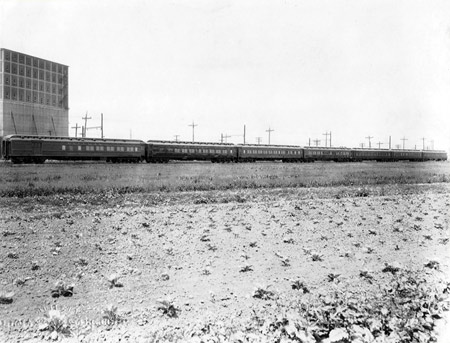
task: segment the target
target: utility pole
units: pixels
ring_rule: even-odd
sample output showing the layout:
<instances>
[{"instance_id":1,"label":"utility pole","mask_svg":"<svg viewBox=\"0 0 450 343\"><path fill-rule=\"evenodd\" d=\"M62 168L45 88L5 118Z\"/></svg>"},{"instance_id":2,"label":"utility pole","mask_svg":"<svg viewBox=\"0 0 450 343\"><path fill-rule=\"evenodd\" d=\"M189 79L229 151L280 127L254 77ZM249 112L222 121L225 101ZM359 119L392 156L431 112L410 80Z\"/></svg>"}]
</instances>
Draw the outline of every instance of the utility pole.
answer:
<instances>
[{"instance_id":1,"label":"utility pole","mask_svg":"<svg viewBox=\"0 0 450 343\"><path fill-rule=\"evenodd\" d=\"M400 149L401 145L400 144L396 144L395 147L396 149Z\"/></svg>"},{"instance_id":2,"label":"utility pole","mask_svg":"<svg viewBox=\"0 0 450 343\"><path fill-rule=\"evenodd\" d=\"M331 135L331 131L330 133L327 132L323 134L326 138L326 140L325 147L327 147L328 143L327 145L328 141L328 135Z\"/></svg>"},{"instance_id":3,"label":"utility pole","mask_svg":"<svg viewBox=\"0 0 450 343\"><path fill-rule=\"evenodd\" d=\"M196 141L195 140L194 137L194 130L197 125L198 127L198 124L194 124L194 120L192 123L193 124L187 125L192 127L192 142Z\"/></svg>"},{"instance_id":4,"label":"utility pole","mask_svg":"<svg viewBox=\"0 0 450 343\"><path fill-rule=\"evenodd\" d=\"M275 129L271 129L270 126L268 130L265 131L268 132L268 143L270 146L270 140L271 132L275 131L273 130Z\"/></svg>"},{"instance_id":5,"label":"utility pole","mask_svg":"<svg viewBox=\"0 0 450 343\"><path fill-rule=\"evenodd\" d=\"M311 138L309 138L308 142L308 146L311 146Z\"/></svg>"},{"instance_id":6,"label":"utility pole","mask_svg":"<svg viewBox=\"0 0 450 343\"><path fill-rule=\"evenodd\" d=\"M178 143L178 139L179 135L174 135L176 143L177 141Z\"/></svg>"},{"instance_id":7,"label":"utility pole","mask_svg":"<svg viewBox=\"0 0 450 343\"><path fill-rule=\"evenodd\" d=\"M365 143L364 145L364 143L360 143L360 146L363 150L364 148Z\"/></svg>"},{"instance_id":8,"label":"utility pole","mask_svg":"<svg viewBox=\"0 0 450 343\"><path fill-rule=\"evenodd\" d=\"M73 127L70 128L75 129L75 138L79 137L77 135L78 129L79 127L77 122L76 125Z\"/></svg>"},{"instance_id":9,"label":"utility pole","mask_svg":"<svg viewBox=\"0 0 450 343\"><path fill-rule=\"evenodd\" d=\"M316 139L312 141L315 143L316 147L320 144L320 140Z\"/></svg>"},{"instance_id":10,"label":"utility pole","mask_svg":"<svg viewBox=\"0 0 450 343\"><path fill-rule=\"evenodd\" d=\"M423 149L421 150L425 150L425 137L422 137L423 145Z\"/></svg>"},{"instance_id":11,"label":"utility pole","mask_svg":"<svg viewBox=\"0 0 450 343\"><path fill-rule=\"evenodd\" d=\"M85 122L83 136L83 138L86 138L87 128L87 121L88 119L92 119L92 118L87 116L88 112L87 111L85 117L82 117L82 118Z\"/></svg>"},{"instance_id":12,"label":"utility pole","mask_svg":"<svg viewBox=\"0 0 450 343\"><path fill-rule=\"evenodd\" d=\"M330 131L329 133L330 139L329 144L331 149L332 145L332 132Z\"/></svg>"},{"instance_id":13,"label":"utility pole","mask_svg":"<svg viewBox=\"0 0 450 343\"><path fill-rule=\"evenodd\" d=\"M244 128L243 141L244 146L246 143L246 126L244 123Z\"/></svg>"},{"instance_id":14,"label":"utility pole","mask_svg":"<svg viewBox=\"0 0 450 343\"><path fill-rule=\"evenodd\" d=\"M261 144L262 138L260 137L256 137L257 143L258 145Z\"/></svg>"},{"instance_id":15,"label":"utility pole","mask_svg":"<svg viewBox=\"0 0 450 343\"><path fill-rule=\"evenodd\" d=\"M381 147L381 145L386 144L381 142L380 142L376 143L378 144L378 149L382 148Z\"/></svg>"},{"instance_id":16,"label":"utility pole","mask_svg":"<svg viewBox=\"0 0 450 343\"><path fill-rule=\"evenodd\" d=\"M368 137L364 137L369 140L369 148L371 148L371 138L373 138L373 136L366 136Z\"/></svg>"},{"instance_id":17,"label":"utility pole","mask_svg":"<svg viewBox=\"0 0 450 343\"><path fill-rule=\"evenodd\" d=\"M389 150L391 150L391 136L389 136Z\"/></svg>"},{"instance_id":18,"label":"utility pole","mask_svg":"<svg viewBox=\"0 0 450 343\"><path fill-rule=\"evenodd\" d=\"M405 141L408 140L408 138L407 140L404 136L401 140L403 141L403 151L405 148Z\"/></svg>"}]
</instances>

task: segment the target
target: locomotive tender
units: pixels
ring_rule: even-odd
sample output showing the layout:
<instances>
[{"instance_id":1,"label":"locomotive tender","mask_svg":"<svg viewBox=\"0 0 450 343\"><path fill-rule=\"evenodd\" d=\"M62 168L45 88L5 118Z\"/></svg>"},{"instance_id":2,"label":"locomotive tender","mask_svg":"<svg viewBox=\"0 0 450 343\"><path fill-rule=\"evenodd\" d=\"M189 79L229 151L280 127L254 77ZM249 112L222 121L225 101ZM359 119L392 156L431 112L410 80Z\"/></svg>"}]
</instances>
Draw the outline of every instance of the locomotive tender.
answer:
<instances>
[{"instance_id":1,"label":"locomotive tender","mask_svg":"<svg viewBox=\"0 0 450 343\"><path fill-rule=\"evenodd\" d=\"M145 161L149 163L166 163L171 160L186 161L237 162L273 161L292 162L308 162L323 161L346 162L377 161L383 162L404 161L439 161L448 160L446 151L424 150L374 149L358 149L323 147L305 147L285 145L257 145L222 143L182 142L150 140L146 142L139 140L115 139L80 138L48 136L10 135L3 137L1 153L3 159L16 163L42 163L48 160L74 161L79 160L135 163Z\"/></svg>"}]
</instances>

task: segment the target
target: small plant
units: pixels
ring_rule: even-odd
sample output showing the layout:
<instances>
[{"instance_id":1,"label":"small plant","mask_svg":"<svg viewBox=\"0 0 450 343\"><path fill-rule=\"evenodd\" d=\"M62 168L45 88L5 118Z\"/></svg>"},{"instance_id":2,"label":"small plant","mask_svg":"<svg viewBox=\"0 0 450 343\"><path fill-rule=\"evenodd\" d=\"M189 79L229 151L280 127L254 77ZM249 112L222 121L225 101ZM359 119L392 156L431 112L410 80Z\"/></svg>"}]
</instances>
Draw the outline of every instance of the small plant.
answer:
<instances>
[{"instance_id":1,"label":"small plant","mask_svg":"<svg viewBox=\"0 0 450 343\"><path fill-rule=\"evenodd\" d=\"M158 301L159 305L157 309L162 311L163 315L166 315L171 318L175 318L178 317L178 312L181 312L181 310L179 309L173 304L168 300L161 300L163 301Z\"/></svg>"},{"instance_id":2,"label":"small plant","mask_svg":"<svg viewBox=\"0 0 450 343\"><path fill-rule=\"evenodd\" d=\"M250 242L249 245L250 247L255 248L257 247L257 242L256 241L254 242Z\"/></svg>"},{"instance_id":3,"label":"small plant","mask_svg":"<svg viewBox=\"0 0 450 343\"><path fill-rule=\"evenodd\" d=\"M205 234L201 236L200 241L204 242L208 242L210 241L210 237L209 239L208 235Z\"/></svg>"},{"instance_id":4,"label":"small plant","mask_svg":"<svg viewBox=\"0 0 450 343\"><path fill-rule=\"evenodd\" d=\"M298 290L304 292L302 293L307 293L311 292L309 290L303 281L297 280L296 281L295 280L291 286L293 290Z\"/></svg>"},{"instance_id":5,"label":"small plant","mask_svg":"<svg viewBox=\"0 0 450 343\"><path fill-rule=\"evenodd\" d=\"M433 269L439 270L440 266L440 263L438 261L434 260L429 260L431 261L427 262L424 266L428 268Z\"/></svg>"},{"instance_id":6,"label":"small plant","mask_svg":"<svg viewBox=\"0 0 450 343\"><path fill-rule=\"evenodd\" d=\"M253 292L252 297L263 300L271 300L275 298L276 296L274 292L267 289L271 286L266 286L268 287L256 287L254 291Z\"/></svg>"},{"instance_id":7,"label":"small plant","mask_svg":"<svg viewBox=\"0 0 450 343\"><path fill-rule=\"evenodd\" d=\"M318 253L312 253L311 257L312 259L312 261L323 261L323 255Z\"/></svg>"},{"instance_id":8,"label":"small plant","mask_svg":"<svg viewBox=\"0 0 450 343\"><path fill-rule=\"evenodd\" d=\"M338 279L340 275L341 274L337 274L331 273L327 275L327 278L329 282L339 281L339 279Z\"/></svg>"},{"instance_id":9,"label":"small plant","mask_svg":"<svg viewBox=\"0 0 450 343\"><path fill-rule=\"evenodd\" d=\"M368 270L361 270L359 275L361 275L359 276L365 279L371 283L372 283L373 277Z\"/></svg>"},{"instance_id":10,"label":"small plant","mask_svg":"<svg viewBox=\"0 0 450 343\"><path fill-rule=\"evenodd\" d=\"M289 267L290 265L290 260L287 258L285 258L281 260L281 263L283 267Z\"/></svg>"},{"instance_id":11,"label":"small plant","mask_svg":"<svg viewBox=\"0 0 450 343\"><path fill-rule=\"evenodd\" d=\"M395 274L401 270L401 266L397 263L389 264L390 263L385 263L385 267L382 270L382 272L389 272L393 274Z\"/></svg>"},{"instance_id":12,"label":"small plant","mask_svg":"<svg viewBox=\"0 0 450 343\"><path fill-rule=\"evenodd\" d=\"M51 293L52 297L57 298L60 296L69 297L73 295L73 291L74 285L72 284L66 285L63 281L59 280L55 283L53 290L52 288Z\"/></svg>"},{"instance_id":13,"label":"small plant","mask_svg":"<svg viewBox=\"0 0 450 343\"><path fill-rule=\"evenodd\" d=\"M8 292L0 291L0 304L9 304L13 302L14 292Z\"/></svg>"},{"instance_id":14,"label":"small plant","mask_svg":"<svg viewBox=\"0 0 450 343\"><path fill-rule=\"evenodd\" d=\"M70 335L70 329L66 316L62 314L59 310L53 309L46 314L45 313L46 321L46 329L51 332L60 333L64 335Z\"/></svg>"},{"instance_id":15,"label":"small plant","mask_svg":"<svg viewBox=\"0 0 450 343\"><path fill-rule=\"evenodd\" d=\"M375 249L369 246L367 246L366 249L366 253L369 254L373 253L375 250Z\"/></svg>"},{"instance_id":16,"label":"small plant","mask_svg":"<svg viewBox=\"0 0 450 343\"><path fill-rule=\"evenodd\" d=\"M207 249L214 252L218 249L217 246L213 245L209 243L207 246Z\"/></svg>"},{"instance_id":17,"label":"small plant","mask_svg":"<svg viewBox=\"0 0 450 343\"><path fill-rule=\"evenodd\" d=\"M108 324L111 326L122 322L123 320L123 318L118 314L117 310L117 306L110 304L107 308L103 310L102 317L103 319L107 320Z\"/></svg>"},{"instance_id":18,"label":"small plant","mask_svg":"<svg viewBox=\"0 0 450 343\"><path fill-rule=\"evenodd\" d=\"M246 272L253 271L253 270L252 266L248 265L244 265L246 266L241 267L240 272Z\"/></svg>"},{"instance_id":19,"label":"small plant","mask_svg":"<svg viewBox=\"0 0 450 343\"><path fill-rule=\"evenodd\" d=\"M111 274L108 278L109 284L110 282L109 288L119 287L123 287L123 285L119 280L119 276L116 274Z\"/></svg>"}]
</instances>

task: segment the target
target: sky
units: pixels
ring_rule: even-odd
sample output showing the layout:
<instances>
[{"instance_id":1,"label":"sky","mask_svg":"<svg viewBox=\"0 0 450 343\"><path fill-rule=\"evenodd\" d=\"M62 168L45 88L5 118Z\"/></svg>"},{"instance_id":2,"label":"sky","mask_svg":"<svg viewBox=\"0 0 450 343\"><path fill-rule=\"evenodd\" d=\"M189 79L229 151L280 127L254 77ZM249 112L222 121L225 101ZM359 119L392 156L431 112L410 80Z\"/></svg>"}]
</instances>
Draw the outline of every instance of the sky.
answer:
<instances>
[{"instance_id":1,"label":"sky","mask_svg":"<svg viewBox=\"0 0 450 343\"><path fill-rule=\"evenodd\" d=\"M100 126L100 113L104 114L104 132L106 137L143 139L192 140L192 122L196 141L220 141L222 135L230 136L227 142L242 143L245 124L247 143L268 143L269 131L272 144L314 145L317 138L324 147L327 132L332 132L332 146L358 147L362 143L376 147L387 147L390 136L393 148L397 145L419 149L423 146L450 151L450 1L284 0L129 0L125 1L43 0L0 0L0 47L10 49L64 64L69 66L69 126L83 125L82 117L88 112L88 127ZM100 137L100 130L88 130L88 136ZM70 128L69 135L75 135L75 130Z\"/></svg>"}]
</instances>

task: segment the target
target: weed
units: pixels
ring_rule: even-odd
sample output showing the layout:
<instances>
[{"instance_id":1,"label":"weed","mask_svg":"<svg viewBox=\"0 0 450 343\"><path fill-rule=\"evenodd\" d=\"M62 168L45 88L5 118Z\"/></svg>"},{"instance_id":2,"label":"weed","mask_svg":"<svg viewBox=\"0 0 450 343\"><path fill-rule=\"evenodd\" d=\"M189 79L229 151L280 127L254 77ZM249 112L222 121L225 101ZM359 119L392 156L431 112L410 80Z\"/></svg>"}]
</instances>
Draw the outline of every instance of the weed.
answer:
<instances>
[{"instance_id":1,"label":"weed","mask_svg":"<svg viewBox=\"0 0 450 343\"><path fill-rule=\"evenodd\" d=\"M10 292L0 291L0 304L9 304L13 302L14 292Z\"/></svg>"},{"instance_id":2,"label":"weed","mask_svg":"<svg viewBox=\"0 0 450 343\"><path fill-rule=\"evenodd\" d=\"M240 270L240 272L246 272L253 271L253 267L249 265L244 265L246 266L242 266Z\"/></svg>"},{"instance_id":3,"label":"weed","mask_svg":"<svg viewBox=\"0 0 450 343\"><path fill-rule=\"evenodd\" d=\"M163 301L158 301L159 305L157 309L162 311L163 315L165 315L171 318L175 318L178 317L178 312L180 312L182 311L178 308L168 300L161 300Z\"/></svg>"},{"instance_id":4,"label":"weed","mask_svg":"<svg viewBox=\"0 0 450 343\"><path fill-rule=\"evenodd\" d=\"M66 283L60 280L55 283L54 287L51 291L51 293L52 297L56 298L60 296L69 297L73 295L73 291L74 285L72 284L67 285Z\"/></svg>"},{"instance_id":5,"label":"weed","mask_svg":"<svg viewBox=\"0 0 450 343\"><path fill-rule=\"evenodd\" d=\"M265 287L259 286L260 287L256 287L252 294L252 297L263 300L271 300L275 298L276 296L274 292L269 290L270 285Z\"/></svg>"},{"instance_id":6,"label":"weed","mask_svg":"<svg viewBox=\"0 0 450 343\"><path fill-rule=\"evenodd\" d=\"M119 280L119 276L116 274L112 274L106 279L108 280L110 284L109 283L109 288L119 287L123 287L123 285Z\"/></svg>"},{"instance_id":7,"label":"weed","mask_svg":"<svg viewBox=\"0 0 450 343\"><path fill-rule=\"evenodd\" d=\"M117 310L117 306L110 304L107 308L103 310L102 314L102 318L106 320L110 326L123 322L123 318L118 314Z\"/></svg>"},{"instance_id":8,"label":"weed","mask_svg":"<svg viewBox=\"0 0 450 343\"><path fill-rule=\"evenodd\" d=\"M323 261L323 255L318 253L312 253L311 257L312 259L312 261Z\"/></svg>"},{"instance_id":9,"label":"weed","mask_svg":"<svg viewBox=\"0 0 450 343\"><path fill-rule=\"evenodd\" d=\"M46 327L45 328L49 331L53 333L54 332L62 334L67 336L70 335L70 329L66 316L59 311L60 310L53 309L46 313L45 316L46 321L45 323Z\"/></svg>"},{"instance_id":10,"label":"weed","mask_svg":"<svg viewBox=\"0 0 450 343\"><path fill-rule=\"evenodd\" d=\"M292 283L291 288L294 290L298 290L304 292L302 293L307 293L311 292L309 290L303 281L297 280Z\"/></svg>"}]
</instances>

